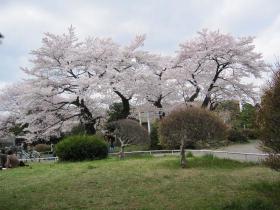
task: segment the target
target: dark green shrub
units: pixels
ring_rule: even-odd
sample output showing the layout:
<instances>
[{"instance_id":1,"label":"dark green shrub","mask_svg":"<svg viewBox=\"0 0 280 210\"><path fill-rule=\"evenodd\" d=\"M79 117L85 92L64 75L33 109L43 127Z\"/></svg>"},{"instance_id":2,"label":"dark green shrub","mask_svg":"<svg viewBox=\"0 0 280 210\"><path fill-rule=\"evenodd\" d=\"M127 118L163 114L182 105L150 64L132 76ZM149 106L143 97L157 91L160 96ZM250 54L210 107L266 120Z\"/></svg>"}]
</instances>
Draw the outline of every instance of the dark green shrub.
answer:
<instances>
[{"instance_id":1,"label":"dark green shrub","mask_svg":"<svg viewBox=\"0 0 280 210\"><path fill-rule=\"evenodd\" d=\"M107 145L101 137L97 136L75 135L77 136L69 136L65 138L60 142L56 145L56 153L60 160L67 161L71 161L90 160L106 158L108 154L108 150Z\"/></svg>"},{"instance_id":2,"label":"dark green shrub","mask_svg":"<svg viewBox=\"0 0 280 210\"><path fill-rule=\"evenodd\" d=\"M259 131L256 129L243 129L241 130L243 135L245 136L249 139L254 139L254 140L259 138Z\"/></svg>"},{"instance_id":3,"label":"dark green shrub","mask_svg":"<svg viewBox=\"0 0 280 210\"><path fill-rule=\"evenodd\" d=\"M242 143L243 142L247 142L248 140L247 138L240 130L236 129L230 129L228 132L228 140L234 142L238 142Z\"/></svg>"},{"instance_id":4,"label":"dark green shrub","mask_svg":"<svg viewBox=\"0 0 280 210\"><path fill-rule=\"evenodd\" d=\"M156 122L152 124L151 129L150 138L151 140L150 149L154 150L158 150L162 148L159 142L158 127L159 129L158 122Z\"/></svg>"},{"instance_id":5,"label":"dark green shrub","mask_svg":"<svg viewBox=\"0 0 280 210\"><path fill-rule=\"evenodd\" d=\"M112 103L114 104L110 105L108 113L109 118L108 118L107 122L117 121L118 120L126 118L126 116L124 116L123 109L123 104L121 103Z\"/></svg>"},{"instance_id":6,"label":"dark green shrub","mask_svg":"<svg viewBox=\"0 0 280 210\"><path fill-rule=\"evenodd\" d=\"M247 128L252 129L256 128L256 124L257 124L256 120L257 116L257 108L254 106L248 103L244 103L242 106L242 110L239 115L237 120L237 124L238 122L240 128Z\"/></svg>"},{"instance_id":7,"label":"dark green shrub","mask_svg":"<svg viewBox=\"0 0 280 210\"><path fill-rule=\"evenodd\" d=\"M44 144L38 144L35 146L35 150L38 152L44 152L52 150L51 149L50 145Z\"/></svg>"}]
</instances>

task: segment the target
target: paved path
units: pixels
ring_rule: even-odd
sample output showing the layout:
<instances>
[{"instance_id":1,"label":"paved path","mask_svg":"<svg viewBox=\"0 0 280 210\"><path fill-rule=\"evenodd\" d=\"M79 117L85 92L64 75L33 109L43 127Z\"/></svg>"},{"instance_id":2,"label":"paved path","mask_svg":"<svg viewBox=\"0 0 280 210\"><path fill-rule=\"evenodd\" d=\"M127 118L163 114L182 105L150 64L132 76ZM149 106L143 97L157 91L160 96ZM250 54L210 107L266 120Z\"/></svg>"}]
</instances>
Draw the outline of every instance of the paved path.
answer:
<instances>
[{"instance_id":1,"label":"paved path","mask_svg":"<svg viewBox=\"0 0 280 210\"><path fill-rule=\"evenodd\" d=\"M256 140L253 140L248 143L238 144L236 144L224 147L217 149L217 151L223 151L245 153L249 153L264 154L264 153L260 148L260 141ZM228 158L236 160L258 162L265 159L265 156L260 156L252 154L245 155L243 154L226 154L223 153L219 154L215 154L215 156L222 158Z\"/></svg>"},{"instance_id":2,"label":"paved path","mask_svg":"<svg viewBox=\"0 0 280 210\"><path fill-rule=\"evenodd\" d=\"M259 153L263 154L264 152L260 150L260 141L256 140L253 140L248 143L242 144L236 144L224 147L217 149L218 150L223 150L233 152L251 153Z\"/></svg>"},{"instance_id":3,"label":"paved path","mask_svg":"<svg viewBox=\"0 0 280 210\"><path fill-rule=\"evenodd\" d=\"M260 141L254 140L255 141L251 141L248 143L240 144L236 144L224 147L219 148L212 151L218 151L216 152L212 152L208 150L192 150L193 155L196 156L201 156L207 154L212 154L217 157L222 158L227 158L235 160L243 161L247 161L258 162L266 158L264 157L266 156L259 156L255 154L263 154L265 153L261 151L259 147L260 145ZM158 154L152 154L155 156L162 156L167 154L160 153ZM181 153L177 152L174 152L173 155L178 155ZM238 154L240 153L248 153L246 154ZM226 151L224 152L217 152L219 151Z\"/></svg>"}]
</instances>

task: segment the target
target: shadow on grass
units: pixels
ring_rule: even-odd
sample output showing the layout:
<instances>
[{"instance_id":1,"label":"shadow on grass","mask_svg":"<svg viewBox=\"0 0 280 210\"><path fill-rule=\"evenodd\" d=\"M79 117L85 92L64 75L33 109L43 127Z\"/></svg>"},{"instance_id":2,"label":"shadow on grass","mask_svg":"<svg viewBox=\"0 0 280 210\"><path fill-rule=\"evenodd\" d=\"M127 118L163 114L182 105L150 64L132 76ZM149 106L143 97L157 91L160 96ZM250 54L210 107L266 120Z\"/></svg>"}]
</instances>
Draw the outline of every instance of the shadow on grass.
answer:
<instances>
[{"instance_id":1,"label":"shadow on grass","mask_svg":"<svg viewBox=\"0 0 280 210\"><path fill-rule=\"evenodd\" d=\"M187 158L187 168L204 168L223 169L237 169L249 167L257 165L254 163L246 163L228 159L222 159L215 157L212 155L204 155L206 156L199 157L195 157ZM178 158L164 161L165 162L160 163L160 166L165 167L172 169L176 169L180 168L179 156Z\"/></svg>"}]
</instances>

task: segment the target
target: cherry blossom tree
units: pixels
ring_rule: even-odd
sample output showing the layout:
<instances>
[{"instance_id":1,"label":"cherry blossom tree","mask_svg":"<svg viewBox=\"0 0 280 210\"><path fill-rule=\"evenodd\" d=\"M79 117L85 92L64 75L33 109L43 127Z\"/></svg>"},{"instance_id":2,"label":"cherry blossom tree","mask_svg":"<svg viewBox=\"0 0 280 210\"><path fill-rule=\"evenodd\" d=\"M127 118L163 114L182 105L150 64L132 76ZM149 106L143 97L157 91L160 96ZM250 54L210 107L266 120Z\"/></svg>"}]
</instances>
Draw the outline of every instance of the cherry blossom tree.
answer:
<instances>
[{"instance_id":1,"label":"cherry blossom tree","mask_svg":"<svg viewBox=\"0 0 280 210\"><path fill-rule=\"evenodd\" d=\"M261 54L254 52L253 37L244 37L236 38L228 34L223 34L218 31L209 31L205 29L199 32L197 37L180 45L180 49L177 53L177 60L174 69L178 86L179 88L178 92L182 95L185 102L191 102L195 100L202 100L202 107L213 107L216 102L221 98L244 97L255 99L256 97L253 84L248 82L251 78L261 78L261 73L266 71L267 66L262 59Z\"/></svg>"},{"instance_id":2,"label":"cherry blossom tree","mask_svg":"<svg viewBox=\"0 0 280 210\"><path fill-rule=\"evenodd\" d=\"M145 60L147 52L139 50L137 49L143 45L145 39L145 35L136 36L136 37L128 46L122 47L119 46L113 60L111 68L106 68L102 74L99 77L103 90L107 92L102 94L114 93L122 102L122 111L121 115L124 119L129 115L130 111L130 102L133 98L140 88L144 67L146 63Z\"/></svg>"},{"instance_id":3,"label":"cherry blossom tree","mask_svg":"<svg viewBox=\"0 0 280 210\"><path fill-rule=\"evenodd\" d=\"M148 54L146 59L145 74L141 77L143 83L141 86L141 91L138 92L140 99L144 100L144 99L150 103L155 107L160 109L165 105L167 105L174 100L174 93L175 91L174 86L174 82L170 80L170 76L169 73L171 68L173 64L173 58L169 56L164 56L153 54Z\"/></svg>"},{"instance_id":4,"label":"cherry blossom tree","mask_svg":"<svg viewBox=\"0 0 280 210\"><path fill-rule=\"evenodd\" d=\"M105 116L107 107L118 97L122 100L124 111L127 117L129 113L129 102L137 90L137 81L140 81L139 77L144 61L143 57L147 53L135 50L142 45L145 38L144 36L137 36L133 42L127 46L123 47L115 43L110 39L94 38L90 37L83 42L79 42L75 34L73 27L69 27L68 33L61 35L57 35L46 33L46 37L42 41L42 46L38 49L31 52L33 56L31 68L25 68L21 69L28 75L26 81L7 89L2 95L5 107L2 110L16 116L17 121L24 124L28 124L28 133L30 139L40 136L44 136L59 135L63 129L69 128L76 123L82 123L87 133L94 134L96 131L96 126L99 120ZM15 110L19 113L14 114Z\"/></svg>"},{"instance_id":5,"label":"cherry blossom tree","mask_svg":"<svg viewBox=\"0 0 280 210\"><path fill-rule=\"evenodd\" d=\"M64 122L71 120L79 120L84 126L87 133L95 133L95 126L98 120L104 113L102 102L102 97L95 95L99 87L95 83L94 79L101 69L105 62L100 58L108 55L100 49L94 50L96 46L102 46L104 49L110 41L97 39L95 40L88 40L84 43L78 41L72 27L70 27L68 33L60 36L47 33L42 42L42 47L31 52L34 57L32 61L33 67L29 69L24 67L23 71L29 76L28 81L32 86L31 90L27 92L26 96L30 95L30 101L33 101L34 103L29 106L30 111L26 118L31 118L27 121L35 121L38 126L38 121L46 123L40 130L43 128L60 128ZM35 103L33 99L36 98Z\"/></svg>"}]
</instances>

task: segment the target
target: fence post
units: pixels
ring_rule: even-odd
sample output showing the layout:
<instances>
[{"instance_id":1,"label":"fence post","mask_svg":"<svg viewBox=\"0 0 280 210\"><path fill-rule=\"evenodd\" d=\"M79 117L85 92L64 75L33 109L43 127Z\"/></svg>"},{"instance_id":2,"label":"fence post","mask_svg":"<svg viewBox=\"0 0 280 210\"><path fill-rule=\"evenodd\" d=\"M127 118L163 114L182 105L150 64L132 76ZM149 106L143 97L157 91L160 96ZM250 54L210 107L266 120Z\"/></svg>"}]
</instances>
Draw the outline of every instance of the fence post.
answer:
<instances>
[{"instance_id":1,"label":"fence post","mask_svg":"<svg viewBox=\"0 0 280 210\"><path fill-rule=\"evenodd\" d=\"M139 122L140 126L142 126L141 112L140 111L138 112Z\"/></svg>"},{"instance_id":2,"label":"fence post","mask_svg":"<svg viewBox=\"0 0 280 210\"><path fill-rule=\"evenodd\" d=\"M149 112L147 112L147 117L148 131L149 135L151 132L150 119Z\"/></svg>"}]
</instances>

